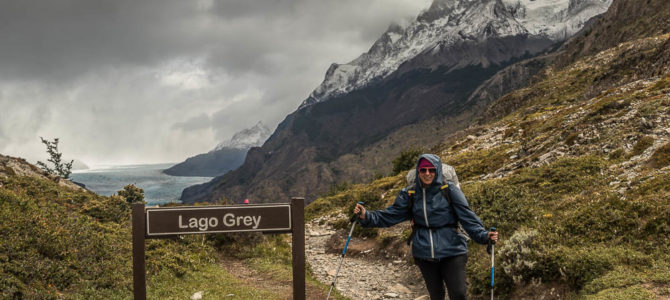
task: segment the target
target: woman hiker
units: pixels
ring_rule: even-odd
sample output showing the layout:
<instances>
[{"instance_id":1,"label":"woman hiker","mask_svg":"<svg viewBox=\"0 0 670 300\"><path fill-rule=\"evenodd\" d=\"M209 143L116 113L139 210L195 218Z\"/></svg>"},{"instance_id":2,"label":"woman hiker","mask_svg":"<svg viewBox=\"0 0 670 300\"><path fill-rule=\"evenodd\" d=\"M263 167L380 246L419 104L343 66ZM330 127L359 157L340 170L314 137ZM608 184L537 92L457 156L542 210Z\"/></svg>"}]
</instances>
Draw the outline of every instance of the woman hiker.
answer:
<instances>
[{"instance_id":1,"label":"woman hiker","mask_svg":"<svg viewBox=\"0 0 670 300\"><path fill-rule=\"evenodd\" d=\"M478 243L486 245L489 240L498 241L498 233L487 231L480 220L470 208L461 190L453 183L447 181L444 194L441 189L445 182L440 158L433 154L422 154L417 163L417 173L414 188L410 187L401 190L393 204L384 210L368 211L358 203L354 210L355 215L360 213L360 223L365 227L387 227L413 218L412 255L422 274L428 291L432 300L443 300L445 295L444 285L446 285L450 300L466 299L466 275L465 270L467 259L467 238L458 232L458 223L460 223L471 238ZM445 197L450 197L451 201Z\"/></svg>"}]
</instances>

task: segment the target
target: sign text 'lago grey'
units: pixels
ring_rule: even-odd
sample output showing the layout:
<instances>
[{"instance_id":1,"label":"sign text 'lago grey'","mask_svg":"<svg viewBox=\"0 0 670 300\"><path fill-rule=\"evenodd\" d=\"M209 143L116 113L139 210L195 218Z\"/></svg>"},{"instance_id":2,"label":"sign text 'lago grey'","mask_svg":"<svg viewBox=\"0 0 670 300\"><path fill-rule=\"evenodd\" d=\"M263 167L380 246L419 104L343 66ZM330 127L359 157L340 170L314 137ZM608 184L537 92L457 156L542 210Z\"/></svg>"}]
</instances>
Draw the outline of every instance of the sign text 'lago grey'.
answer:
<instances>
[{"instance_id":1,"label":"sign text 'lago grey'","mask_svg":"<svg viewBox=\"0 0 670 300\"><path fill-rule=\"evenodd\" d=\"M173 235L186 234L211 233L239 232L260 231L267 232L271 231L286 232L291 230L291 209L290 204L278 204L274 205L252 205L230 206L185 207L163 208L146 208L146 221L147 236Z\"/></svg>"}]
</instances>

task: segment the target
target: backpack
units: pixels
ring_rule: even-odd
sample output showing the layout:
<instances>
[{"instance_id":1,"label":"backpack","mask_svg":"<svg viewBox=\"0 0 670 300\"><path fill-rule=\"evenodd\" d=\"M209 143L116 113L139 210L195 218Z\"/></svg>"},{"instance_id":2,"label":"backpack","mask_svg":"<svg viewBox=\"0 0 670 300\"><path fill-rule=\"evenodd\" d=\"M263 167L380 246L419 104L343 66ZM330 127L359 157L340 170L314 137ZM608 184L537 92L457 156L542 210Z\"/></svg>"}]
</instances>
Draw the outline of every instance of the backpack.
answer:
<instances>
[{"instance_id":1,"label":"backpack","mask_svg":"<svg viewBox=\"0 0 670 300\"><path fill-rule=\"evenodd\" d=\"M449 181L453 182L460 190L460 184L455 169L451 166L443 163L442 166L442 171L445 181ZM414 185L415 184L416 174L416 169L413 169L407 172L406 178L407 182L410 187Z\"/></svg>"},{"instance_id":2,"label":"backpack","mask_svg":"<svg viewBox=\"0 0 670 300\"><path fill-rule=\"evenodd\" d=\"M414 198L416 191L415 181L417 172L416 169L411 169L406 176L406 179L409 185L408 187L409 203L409 210L411 214L410 221L412 230L406 242L409 245L414 235L416 230L414 222L414 216L412 212L413 208ZM449 194L447 181L451 181L460 189L460 184L455 170L452 166L442 163L442 171L444 180L440 189L444 198L448 200L449 206L453 206L453 202ZM457 231L465 236L469 241L469 237L461 225L455 212L454 215L457 221Z\"/></svg>"}]
</instances>

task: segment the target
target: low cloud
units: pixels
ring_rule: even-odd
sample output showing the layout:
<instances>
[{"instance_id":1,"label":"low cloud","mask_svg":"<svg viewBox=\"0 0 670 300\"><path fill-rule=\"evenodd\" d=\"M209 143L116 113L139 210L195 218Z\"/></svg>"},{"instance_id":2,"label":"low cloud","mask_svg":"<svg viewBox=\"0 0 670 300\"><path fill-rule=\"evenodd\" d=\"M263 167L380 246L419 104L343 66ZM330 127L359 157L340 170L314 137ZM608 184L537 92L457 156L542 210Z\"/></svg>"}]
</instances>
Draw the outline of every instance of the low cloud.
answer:
<instances>
[{"instance_id":1,"label":"low cloud","mask_svg":"<svg viewBox=\"0 0 670 300\"><path fill-rule=\"evenodd\" d=\"M172 162L207 151L236 132L262 121L272 128L297 107L322 80L328 66L333 62L346 63L366 51L390 23L413 17L429 5L427 0L330 1L326 0L238 1L142 1L120 0L92 1L82 0L27 1L9 0L0 11L0 92L0 153L24 157L32 161L46 159L39 137L61 138L61 149L65 154L91 164L103 163Z\"/></svg>"}]
</instances>

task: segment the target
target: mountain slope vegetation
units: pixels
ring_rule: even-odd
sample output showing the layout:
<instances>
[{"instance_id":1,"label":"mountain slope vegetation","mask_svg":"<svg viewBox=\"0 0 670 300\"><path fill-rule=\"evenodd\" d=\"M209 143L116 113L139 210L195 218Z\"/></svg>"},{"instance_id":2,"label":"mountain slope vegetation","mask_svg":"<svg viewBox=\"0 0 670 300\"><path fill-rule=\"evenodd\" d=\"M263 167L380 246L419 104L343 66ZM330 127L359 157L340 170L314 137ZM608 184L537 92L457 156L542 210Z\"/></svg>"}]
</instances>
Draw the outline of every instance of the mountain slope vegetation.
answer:
<instances>
[{"instance_id":1,"label":"mountain slope vegetation","mask_svg":"<svg viewBox=\"0 0 670 300\"><path fill-rule=\"evenodd\" d=\"M288 115L262 147L250 150L242 167L203 184L185 188L180 199L189 203L205 201L216 202L225 198L240 199L248 198L256 202L275 202L295 196L304 196L309 203L332 185L346 181L360 183L391 171L386 156L396 156L406 147L431 147L442 141L439 137L457 132L469 126L491 101L515 88L523 87L545 62L540 60L509 70L500 76L493 76L509 65L552 51L570 35L583 26L587 19L604 11L612 0L592 0L522 1L436 1L405 29L392 25L367 52L347 65L332 64L323 82L296 111Z\"/></svg>"},{"instance_id":2,"label":"mountain slope vegetation","mask_svg":"<svg viewBox=\"0 0 670 300\"><path fill-rule=\"evenodd\" d=\"M670 233L670 52L670 36L666 18L654 24L655 17L670 12L670 4L648 1L656 4L653 14L634 18L650 25L637 36L629 35L607 48L570 54L570 61L558 60L541 71L528 86L505 95L491 105L478 123L461 132L446 137L444 143L426 150L438 154L458 172L463 190L471 206L487 226L497 226L502 234L497 249L496 293L509 299L570 298L597 299L654 299L670 297L670 243L667 238ZM349 214L356 201L365 201L370 209L381 209L392 203L399 189L407 185L402 172L396 176L379 179L367 185L357 185L317 199L306 209L310 219L325 215ZM488 296L490 257L481 246L471 243L468 267L469 293L475 298ZM379 248L394 247L404 239L409 230L366 229L357 231L358 236L377 236ZM591 32L602 32L601 26L616 28L631 17L622 17L619 13L607 12ZM612 3L614 9L646 2L625 0ZM569 54L574 44L567 44L563 51ZM347 220L334 220L333 224L340 227ZM569 43L584 41L576 38Z\"/></svg>"},{"instance_id":3,"label":"mountain slope vegetation","mask_svg":"<svg viewBox=\"0 0 670 300\"><path fill-rule=\"evenodd\" d=\"M124 197L118 196L104 197L82 189L68 181L48 176L25 160L0 155L0 299L132 299L132 256L130 206ZM208 298L219 299L232 295L245 299L284 299L286 290L271 285L290 286L290 278L285 278L291 269L291 251L284 235L260 235L231 234L227 235L186 236L176 239L146 240L147 295L148 299L187 299L200 290ZM228 270L222 265L231 260L265 275L265 286L258 286L237 277L235 273ZM308 293L321 295L326 288L307 276Z\"/></svg>"}]
</instances>

